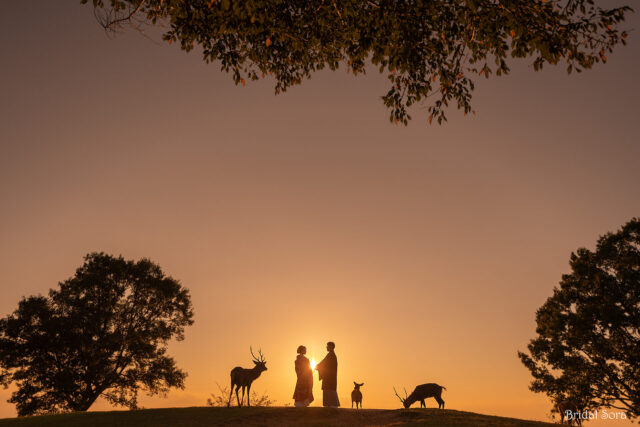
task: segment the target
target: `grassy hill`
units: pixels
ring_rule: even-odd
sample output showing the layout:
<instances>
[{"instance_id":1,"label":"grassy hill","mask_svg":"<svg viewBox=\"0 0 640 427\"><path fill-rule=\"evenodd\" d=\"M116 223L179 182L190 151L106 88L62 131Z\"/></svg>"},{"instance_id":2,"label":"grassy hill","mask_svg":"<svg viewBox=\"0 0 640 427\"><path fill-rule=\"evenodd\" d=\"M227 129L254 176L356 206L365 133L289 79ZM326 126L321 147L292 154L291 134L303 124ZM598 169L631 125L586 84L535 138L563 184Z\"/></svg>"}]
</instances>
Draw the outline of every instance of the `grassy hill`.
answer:
<instances>
[{"instance_id":1,"label":"grassy hill","mask_svg":"<svg viewBox=\"0 0 640 427\"><path fill-rule=\"evenodd\" d=\"M251 426L374 426L401 425L443 427L454 426L465 426L482 427L549 426L554 424L477 414L453 410L424 409L394 410L366 409L362 410L322 408L318 407L306 408L279 407L261 408L226 408L192 407L182 408L148 409L144 410L76 413L5 419L0 419L0 427L18 426L23 427L34 427L55 426L74 427L79 426L106 427L117 426L121 427L204 426L236 425Z\"/></svg>"}]
</instances>

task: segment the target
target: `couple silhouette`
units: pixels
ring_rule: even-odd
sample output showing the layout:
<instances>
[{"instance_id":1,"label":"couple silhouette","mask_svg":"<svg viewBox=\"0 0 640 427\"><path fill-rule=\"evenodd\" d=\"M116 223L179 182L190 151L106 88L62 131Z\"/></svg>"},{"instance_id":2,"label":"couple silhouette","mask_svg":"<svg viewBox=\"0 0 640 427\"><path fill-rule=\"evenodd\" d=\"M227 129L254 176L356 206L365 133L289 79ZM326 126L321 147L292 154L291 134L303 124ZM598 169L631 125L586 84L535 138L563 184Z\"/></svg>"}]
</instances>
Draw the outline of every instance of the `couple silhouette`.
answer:
<instances>
[{"instance_id":1,"label":"couple silhouette","mask_svg":"<svg viewBox=\"0 0 640 427\"><path fill-rule=\"evenodd\" d=\"M323 360L316 365L315 369L319 374L319 380L322 381L323 399L323 406L328 407L340 407L337 392L337 358L335 354L335 344L332 342L328 342L326 348L328 353ZM297 350L298 355L295 362L295 368L297 376L297 381L293 397L295 407L305 407L314 401L313 392L313 373L309 359L305 356L307 347L300 345Z\"/></svg>"}]
</instances>

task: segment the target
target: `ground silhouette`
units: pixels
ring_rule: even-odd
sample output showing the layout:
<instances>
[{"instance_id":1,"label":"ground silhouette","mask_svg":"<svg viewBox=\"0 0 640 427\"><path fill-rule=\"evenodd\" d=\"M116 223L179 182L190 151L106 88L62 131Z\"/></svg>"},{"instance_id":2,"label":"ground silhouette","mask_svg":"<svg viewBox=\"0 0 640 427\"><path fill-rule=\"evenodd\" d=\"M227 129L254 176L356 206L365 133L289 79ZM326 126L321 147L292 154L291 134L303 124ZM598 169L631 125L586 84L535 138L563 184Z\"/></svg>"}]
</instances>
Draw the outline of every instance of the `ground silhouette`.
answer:
<instances>
[{"instance_id":1,"label":"ground silhouette","mask_svg":"<svg viewBox=\"0 0 640 427\"><path fill-rule=\"evenodd\" d=\"M433 427L467 426L480 427L537 427L558 425L548 423L485 415L452 410L430 409L402 409L394 410L372 409L344 409L313 407L304 408L284 407L239 407L227 408L193 407L191 408L172 408L125 411L75 413L7 419L0 420L0 427L18 426L23 427L77 427L89 425L96 427L109 427L115 425L122 427L152 426L157 427L187 425L196 427L237 425L250 426L372 426L407 425Z\"/></svg>"}]
</instances>

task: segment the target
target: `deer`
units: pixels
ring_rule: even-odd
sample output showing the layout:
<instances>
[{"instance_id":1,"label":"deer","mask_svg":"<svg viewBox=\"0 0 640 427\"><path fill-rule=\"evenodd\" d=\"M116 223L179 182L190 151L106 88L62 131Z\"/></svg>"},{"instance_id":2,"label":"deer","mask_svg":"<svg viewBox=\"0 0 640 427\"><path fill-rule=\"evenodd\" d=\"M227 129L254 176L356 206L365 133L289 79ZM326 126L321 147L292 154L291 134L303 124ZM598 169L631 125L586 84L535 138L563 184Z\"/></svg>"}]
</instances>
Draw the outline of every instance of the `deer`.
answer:
<instances>
[{"instance_id":1,"label":"deer","mask_svg":"<svg viewBox=\"0 0 640 427\"><path fill-rule=\"evenodd\" d=\"M556 404L556 408L560 415L560 424L564 424L564 419L567 418L567 425L571 425L574 420L576 421L576 425L581 426L582 424L582 420L580 416L581 411L578 405L574 400L569 399L567 400L561 401Z\"/></svg>"},{"instance_id":2,"label":"deer","mask_svg":"<svg viewBox=\"0 0 640 427\"><path fill-rule=\"evenodd\" d=\"M250 348L251 356L253 357L254 367L249 369L240 367L239 366L232 369L230 373L231 381L231 390L227 407L230 407L230 403L235 385L235 392L238 404L238 406L242 406L242 402L244 401L245 391L245 387L247 392L247 406L250 406L250 390L252 382L260 376L262 372L267 370L266 362L260 348L259 351L259 358L254 355L251 346ZM238 392L241 386L242 388L242 400L239 399Z\"/></svg>"},{"instance_id":3,"label":"deer","mask_svg":"<svg viewBox=\"0 0 640 427\"><path fill-rule=\"evenodd\" d=\"M358 409L358 404L360 407L361 410L362 408L362 392L360 391L360 387L361 387L365 384L363 383L358 384L358 383L354 381L354 389L351 394L352 405L352 409L355 402L356 406L356 409Z\"/></svg>"},{"instance_id":4,"label":"deer","mask_svg":"<svg viewBox=\"0 0 640 427\"><path fill-rule=\"evenodd\" d=\"M417 386L411 394L407 396L407 392L405 388L405 398L400 397L394 387L394 391L396 395L400 400L406 409L410 407L414 403L418 401L421 403L420 407L426 408L424 400L427 398L433 397L438 403L438 408L444 409L445 403L441 396L442 390L446 390L446 388L434 383L428 383Z\"/></svg>"}]
</instances>

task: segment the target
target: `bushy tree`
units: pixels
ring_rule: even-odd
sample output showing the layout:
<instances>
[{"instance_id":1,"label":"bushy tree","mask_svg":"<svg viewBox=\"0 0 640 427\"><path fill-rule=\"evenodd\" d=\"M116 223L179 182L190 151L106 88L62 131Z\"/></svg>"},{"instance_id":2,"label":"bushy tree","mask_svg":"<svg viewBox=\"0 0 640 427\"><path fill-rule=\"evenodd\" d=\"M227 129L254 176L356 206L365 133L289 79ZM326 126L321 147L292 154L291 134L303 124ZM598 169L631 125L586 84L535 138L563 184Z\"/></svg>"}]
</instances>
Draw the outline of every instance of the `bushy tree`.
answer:
<instances>
[{"instance_id":1,"label":"bushy tree","mask_svg":"<svg viewBox=\"0 0 640 427\"><path fill-rule=\"evenodd\" d=\"M172 339L183 340L185 326L193 324L193 312L188 290L174 279L165 275L159 266L146 259L136 262L100 253L86 255L84 263L71 278L60 283L58 289L51 289L48 296L32 296L21 300L16 311L0 320L0 381L6 386L13 382L18 387L8 402L15 403L19 416L66 411L86 411L100 395L113 404L136 408L138 391L142 389L151 394L165 393L172 387L183 388L186 375L166 353L168 342Z\"/></svg>"},{"instance_id":2,"label":"bushy tree","mask_svg":"<svg viewBox=\"0 0 640 427\"><path fill-rule=\"evenodd\" d=\"M471 100L475 76L508 73L508 58L532 58L535 70L541 69L545 63L566 65L568 72L591 68L594 63L606 60L606 56L617 44L625 42L626 33L617 27L631 9L627 7L606 8L598 6L591 0L232 0L91 0L100 21L106 29L116 30L126 23L139 28L143 23L165 24L164 40L177 42L186 52L199 45L205 61L220 63L223 70L232 73L236 85L272 75L276 81L275 92L280 93L310 77L312 73L326 67L336 71L341 64L354 75L364 73L368 65L387 74L392 86L381 99L391 111L390 120L406 124L410 117L406 108L435 94L429 105L429 122L445 120L444 108L452 103L467 113L472 111Z\"/></svg>"},{"instance_id":3,"label":"bushy tree","mask_svg":"<svg viewBox=\"0 0 640 427\"><path fill-rule=\"evenodd\" d=\"M620 409L632 417L640 417L640 219L634 218L615 233L609 233L599 238L595 252L582 247L570 256L571 273L563 275L559 286L537 312L536 316L538 336L528 344L529 354L519 352L520 359L531 372L534 379L530 387L532 391L546 393L555 401L569 399L591 410L601 407Z\"/></svg>"}]
</instances>

